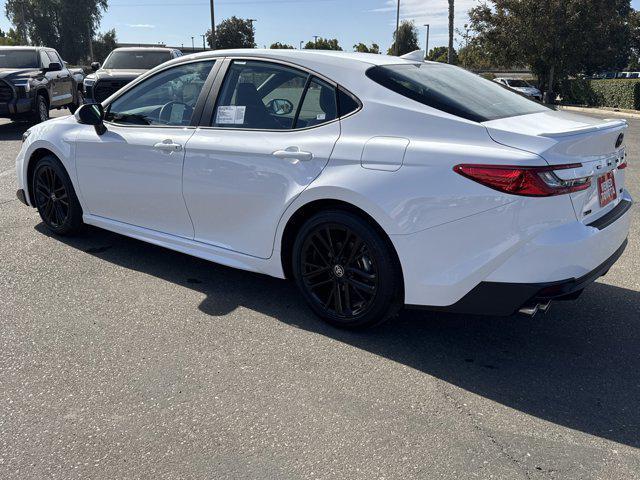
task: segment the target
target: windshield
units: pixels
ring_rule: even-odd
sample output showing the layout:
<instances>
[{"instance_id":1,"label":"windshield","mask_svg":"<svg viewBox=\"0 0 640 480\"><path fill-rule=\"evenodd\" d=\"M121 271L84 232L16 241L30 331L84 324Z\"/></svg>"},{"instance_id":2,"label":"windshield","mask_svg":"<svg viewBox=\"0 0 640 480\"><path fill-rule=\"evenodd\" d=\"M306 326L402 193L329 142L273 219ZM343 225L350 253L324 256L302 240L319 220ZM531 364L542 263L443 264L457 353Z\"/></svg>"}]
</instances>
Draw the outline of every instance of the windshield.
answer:
<instances>
[{"instance_id":1,"label":"windshield","mask_svg":"<svg viewBox=\"0 0 640 480\"><path fill-rule=\"evenodd\" d=\"M171 59L170 53L166 51L115 51L106 59L103 69L117 69L119 70L128 69L149 70Z\"/></svg>"},{"instance_id":2,"label":"windshield","mask_svg":"<svg viewBox=\"0 0 640 480\"><path fill-rule=\"evenodd\" d=\"M0 50L0 68L39 68L39 64L37 52L34 50Z\"/></svg>"},{"instance_id":3,"label":"windshield","mask_svg":"<svg viewBox=\"0 0 640 480\"><path fill-rule=\"evenodd\" d=\"M546 111L547 108L499 85L462 69L443 64L423 63L425 64L380 66L367 70L367 76L381 85L401 95L444 112L477 122L481 122Z\"/></svg>"},{"instance_id":4,"label":"windshield","mask_svg":"<svg viewBox=\"0 0 640 480\"><path fill-rule=\"evenodd\" d=\"M507 82L509 86L517 88L524 88L531 87L531 85L525 81L523 80L508 80Z\"/></svg>"}]
</instances>

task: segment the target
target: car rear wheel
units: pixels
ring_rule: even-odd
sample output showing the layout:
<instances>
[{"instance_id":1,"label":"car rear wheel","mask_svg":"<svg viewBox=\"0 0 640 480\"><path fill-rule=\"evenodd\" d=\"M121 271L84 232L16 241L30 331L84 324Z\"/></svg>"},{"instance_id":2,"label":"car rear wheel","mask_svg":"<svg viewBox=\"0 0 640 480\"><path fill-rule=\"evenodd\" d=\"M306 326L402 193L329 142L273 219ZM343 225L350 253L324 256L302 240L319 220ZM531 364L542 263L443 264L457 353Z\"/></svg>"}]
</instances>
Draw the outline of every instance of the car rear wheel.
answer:
<instances>
[{"instance_id":1,"label":"car rear wheel","mask_svg":"<svg viewBox=\"0 0 640 480\"><path fill-rule=\"evenodd\" d=\"M341 211L330 211L315 215L303 225L294 243L293 264L294 278L306 301L318 316L332 325L343 328L367 328L387 320L400 309L401 275L390 245L370 224L356 215Z\"/></svg>"},{"instance_id":2,"label":"car rear wheel","mask_svg":"<svg viewBox=\"0 0 640 480\"><path fill-rule=\"evenodd\" d=\"M49 118L49 105L47 100L44 95L41 94L37 96L35 104L35 109L32 115L32 119L34 123L41 123L47 121Z\"/></svg>"},{"instance_id":3,"label":"car rear wheel","mask_svg":"<svg viewBox=\"0 0 640 480\"><path fill-rule=\"evenodd\" d=\"M76 101L68 106L68 108L71 114L74 114L78 108L84 104L84 94L82 90L78 88L76 95Z\"/></svg>"},{"instance_id":4,"label":"car rear wheel","mask_svg":"<svg viewBox=\"0 0 640 480\"><path fill-rule=\"evenodd\" d=\"M82 216L82 209L75 193L71 181L64 168L54 156L46 156L38 161L35 167L32 185L33 198L37 209L42 220L50 231L58 235L71 235L80 231L83 225Z\"/></svg>"}]
</instances>

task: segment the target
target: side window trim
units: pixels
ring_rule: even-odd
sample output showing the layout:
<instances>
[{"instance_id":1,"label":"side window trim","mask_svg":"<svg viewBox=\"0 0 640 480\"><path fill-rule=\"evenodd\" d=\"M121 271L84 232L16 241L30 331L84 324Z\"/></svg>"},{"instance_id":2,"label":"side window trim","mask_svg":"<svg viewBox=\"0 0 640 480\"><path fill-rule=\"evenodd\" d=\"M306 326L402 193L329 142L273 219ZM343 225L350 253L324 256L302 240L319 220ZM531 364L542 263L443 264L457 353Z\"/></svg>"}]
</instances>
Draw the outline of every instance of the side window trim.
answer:
<instances>
[{"instance_id":1,"label":"side window trim","mask_svg":"<svg viewBox=\"0 0 640 480\"><path fill-rule=\"evenodd\" d=\"M337 122L356 114L362 110L363 104L359 98L348 90L329 78L302 66L284 61L261 57L216 57L220 64L216 78L206 98L206 104L197 127L204 130L261 132L262 131L287 133L296 132L318 128ZM338 117L332 121L311 127L270 130L238 128L223 128L212 126L211 124L219 96L225 79L229 69L233 61L260 61L273 63L296 69L309 75L308 83L315 77L325 82L334 87L337 98L339 90L350 96L358 105L357 109L343 116L338 111ZM301 102L302 103L306 94L306 88ZM338 98L336 100L339 109ZM297 123L297 116L295 120Z\"/></svg>"},{"instance_id":2,"label":"side window trim","mask_svg":"<svg viewBox=\"0 0 640 480\"><path fill-rule=\"evenodd\" d=\"M307 77L301 98L295 114L291 129L288 129L288 131L297 130L297 126L302 109L303 106L312 81L314 77L310 74L307 74Z\"/></svg>"},{"instance_id":3,"label":"side window trim","mask_svg":"<svg viewBox=\"0 0 640 480\"><path fill-rule=\"evenodd\" d=\"M222 66L223 57L212 57L210 58L199 59L174 65L170 65L156 72L151 76L143 78L132 82L124 88L120 94L110 102L104 105L104 111L108 112L113 102L117 100L137 86L165 72L170 69L182 66L213 61L213 65L203 86L195 106L190 125L186 126L156 125L132 125L122 124L105 121L108 125L125 128L150 128L154 129L181 128L185 128L194 129L199 127L203 111L207 103L208 93L216 78L218 73Z\"/></svg>"}]
</instances>

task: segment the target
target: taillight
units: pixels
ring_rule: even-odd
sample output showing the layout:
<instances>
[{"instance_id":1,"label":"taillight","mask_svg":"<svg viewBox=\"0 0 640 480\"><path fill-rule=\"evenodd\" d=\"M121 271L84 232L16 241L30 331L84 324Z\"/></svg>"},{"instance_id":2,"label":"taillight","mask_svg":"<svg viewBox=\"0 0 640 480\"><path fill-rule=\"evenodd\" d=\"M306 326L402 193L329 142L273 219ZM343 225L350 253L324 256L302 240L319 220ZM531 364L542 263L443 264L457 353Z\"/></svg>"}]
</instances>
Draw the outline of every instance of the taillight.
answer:
<instances>
[{"instance_id":1,"label":"taillight","mask_svg":"<svg viewBox=\"0 0 640 480\"><path fill-rule=\"evenodd\" d=\"M560 179L553 171L580 168L582 164L575 164L555 166L535 167L487 165L462 164L454 167L454 171L465 177L491 188L505 193L522 196L543 197L566 194L588 189L591 185L591 177L585 177L567 180Z\"/></svg>"},{"instance_id":2,"label":"taillight","mask_svg":"<svg viewBox=\"0 0 640 480\"><path fill-rule=\"evenodd\" d=\"M625 169L629 166L628 165L626 158L618 165L618 169L621 170Z\"/></svg>"}]
</instances>

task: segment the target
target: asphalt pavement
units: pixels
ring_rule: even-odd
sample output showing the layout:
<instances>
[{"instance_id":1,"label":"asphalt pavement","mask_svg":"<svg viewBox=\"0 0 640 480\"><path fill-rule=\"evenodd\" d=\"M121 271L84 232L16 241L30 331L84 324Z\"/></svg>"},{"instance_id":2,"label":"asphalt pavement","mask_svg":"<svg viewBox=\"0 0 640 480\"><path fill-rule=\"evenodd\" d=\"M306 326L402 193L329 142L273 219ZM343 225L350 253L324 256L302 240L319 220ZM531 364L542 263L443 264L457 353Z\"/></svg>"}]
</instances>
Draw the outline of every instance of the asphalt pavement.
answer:
<instances>
[{"instance_id":1,"label":"asphalt pavement","mask_svg":"<svg viewBox=\"0 0 640 480\"><path fill-rule=\"evenodd\" d=\"M0 479L467 479L640 479L640 210L636 205L629 247L619 263L576 302L555 304L549 313L532 318L499 318L405 311L395 321L365 333L348 333L325 326L310 313L290 283L219 266L94 228L74 239L56 238L47 233L35 212L16 201L15 159L25 125L0 121ZM631 118L628 139L630 158L626 184L640 200L640 120Z\"/></svg>"}]
</instances>

